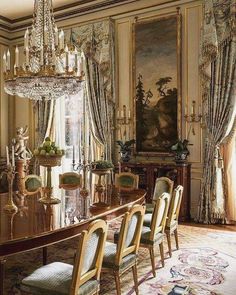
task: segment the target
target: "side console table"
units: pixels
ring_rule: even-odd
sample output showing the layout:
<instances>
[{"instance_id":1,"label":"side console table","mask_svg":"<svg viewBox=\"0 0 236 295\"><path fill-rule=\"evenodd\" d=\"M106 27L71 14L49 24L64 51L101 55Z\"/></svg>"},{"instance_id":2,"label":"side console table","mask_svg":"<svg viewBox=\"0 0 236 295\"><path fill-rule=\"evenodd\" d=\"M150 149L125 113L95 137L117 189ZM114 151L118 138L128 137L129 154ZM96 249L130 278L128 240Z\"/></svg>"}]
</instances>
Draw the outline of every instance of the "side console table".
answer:
<instances>
[{"instance_id":1,"label":"side console table","mask_svg":"<svg viewBox=\"0 0 236 295\"><path fill-rule=\"evenodd\" d=\"M146 200L147 203L151 203L154 190L155 182L156 178L164 176L168 177L174 181L174 187L181 184L184 188L182 203L181 205L179 219L181 221L187 221L191 218L190 214L191 192L191 164L187 163L183 163L179 164L163 162L151 163L147 163L129 162L127 163L121 163L121 169L123 173L128 171L139 175L139 187L147 191Z\"/></svg>"}]
</instances>

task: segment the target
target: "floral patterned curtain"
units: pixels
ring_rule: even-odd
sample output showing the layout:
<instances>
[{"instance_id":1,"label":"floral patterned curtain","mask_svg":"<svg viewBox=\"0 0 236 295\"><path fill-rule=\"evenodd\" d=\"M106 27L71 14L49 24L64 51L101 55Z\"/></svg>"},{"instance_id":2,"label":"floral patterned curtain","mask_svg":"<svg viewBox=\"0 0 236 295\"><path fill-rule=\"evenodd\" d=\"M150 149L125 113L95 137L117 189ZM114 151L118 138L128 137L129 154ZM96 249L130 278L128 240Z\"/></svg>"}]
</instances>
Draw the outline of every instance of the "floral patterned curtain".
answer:
<instances>
[{"instance_id":1,"label":"floral patterned curtain","mask_svg":"<svg viewBox=\"0 0 236 295\"><path fill-rule=\"evenodd\" d=\"M91 129L94 136L101 146L103 146L104 156L106 160L112 160L113 156L114 144L113 128L114 124L114 111L115 107L114 84L114 30L112 21L110 20L103 21L78 27L67 30L65 35L68 42L71 42L84 52L86 59L85 65L86 67L86 77L87 99L89 107L91 122Z\"/></svg>"},{"instance_id":2,"label":"floral patterned curtain","mask_svg":"<svg viewBox=\"0 0 236 295\"><path fill-rule=\"evenodd\" d=\"M200 69L202 77L203 101L203 107L206 131L206 139L204 155L204 166L202 186L199 205L198 218L199 222L209 223L224 222L226 217L225 204L225 195L223 162L220 153L220 146L227 134L228 127L232 119L235 102L235 88L236 78L235 73L236 51L236 20L235 16L236 8L235 0L205 0L204 7L204 22L202 30L202 42L201 47L202 51Z\"/></svg>"}]
</instances>

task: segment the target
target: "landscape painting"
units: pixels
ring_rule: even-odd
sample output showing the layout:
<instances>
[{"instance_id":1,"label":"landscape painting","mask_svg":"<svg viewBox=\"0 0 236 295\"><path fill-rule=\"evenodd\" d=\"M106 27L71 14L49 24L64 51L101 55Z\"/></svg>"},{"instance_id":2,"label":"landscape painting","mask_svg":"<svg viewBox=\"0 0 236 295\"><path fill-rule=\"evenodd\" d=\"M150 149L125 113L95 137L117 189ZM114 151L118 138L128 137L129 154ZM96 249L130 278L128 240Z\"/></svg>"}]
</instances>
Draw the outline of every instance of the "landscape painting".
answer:
<instances>
[{"instance_id":1,"label":"landscape painting","mask_svg":"<svg viewBox=\"0 0 236 295\"><path fill-rule=\"evenodd\" d=\"M180 86L180 71L179 67L180 61L180 15L174 15L144 22L145 21L136 22L133 27L134 47L133 55L134 69L135 114L136 116L135 121L136 153L141 153L158 155L170 153L170 148L178 139L180 131Z\"/></svg>"}]
</instances>

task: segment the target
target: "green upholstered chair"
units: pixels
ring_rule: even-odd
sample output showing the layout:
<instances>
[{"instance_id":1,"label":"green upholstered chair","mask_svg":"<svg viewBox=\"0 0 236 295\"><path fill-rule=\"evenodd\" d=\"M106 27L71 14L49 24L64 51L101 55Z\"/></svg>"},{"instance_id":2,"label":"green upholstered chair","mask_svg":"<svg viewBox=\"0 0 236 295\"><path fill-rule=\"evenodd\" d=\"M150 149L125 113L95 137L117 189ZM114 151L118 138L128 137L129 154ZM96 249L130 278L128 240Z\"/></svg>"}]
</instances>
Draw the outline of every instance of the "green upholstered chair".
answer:
<instances>
[{"instance_id":1,"label":"green upholstered chair","mask_svg":"<svg viewBox=\"0 0 236 295\"><path fill-rule=\"evenodd\" d=\"M28 195L33 195L41 191L42 185L42 179L38 175L30 174L31 175L27 175L24 179L24 193Z\"/></svg>"},{"instance_id":2,"label":"green upholstered chair","mask_svg":"<svg viewBox=\"0 0 236 295\"><path fill-rule=\"evenodd\" d=\"M154 209L154 205L155 203L162 194L163 193L165 192L170 194L170 198L172 195L173 187L174 183L172 180L167 177L159 177L161 178L157 178L155 182L155 186L152 200L152 204L146 204L146 213L152 213Z\"/></svg>"},{"instance_id":3,"label":"green upholstered chair","mask_svg":"<svg viewBox=\"0 0 236 295\"><path fill-rule=\"evenodd\" d=\"M107 234L107 224L102 220L96 220L90 224L88 230L82 232L79 242L75 257L74 266L66 263L56 262L43 266L36 270L22 281L22 285L27 286L32 294L43 295L58 295L62 294L75 295L90 295L99 294L100 287L99 283L101 268L105 242Z\"/></svg>"},{"instance_id":4,"label":"green upholstered chair","mask_svg":"<svg viewBox=\"0 0 236 295\"><path fill-rule=\"evenodd\" d=\"M122 191L130 191L138 188L139 176L129 172L122 172L120 173L115 175L115 187Z\"/></svg>"},{"instance_id":5,"label":"green upholstered chair","mask_svg":"<svg viewBox=\"0 0 236 295\"><path fill-rule=\"evenodd\" d=\"M59 188L62 188L66 190L74 190L80 188L82 185L82 175L75 172L65 172L67 173L60 174L59 177Z\"/></svg>"},{"instance_id":6,"label":"green upholstered chair","mask_svg":"<svg viewBox=\"0 0 236 295\"><path fill-rule=\"evenodd\" d=\"M119 235L118 244L107 242L106 243L103 261L102 268L102 272L109 272L113 274L115 278L117 294L120 295L121 293L120 280L120 276L126 271L132 268L135 286L136 295L138 292L137 266L137 255L140 241L140 237L143 221L143 216L146 208L141 205L135 205L131 210L131 211L126 213L122 221Z\"/></svg>"},{"instance_id":7,"label":"green upholstered chair","mask_svg":"<svg viewBox=\"0 0 236 295\"><path fill-rule=\"evenodd\" d=\"M149 214L151 215L151 222L150 227L145 225L143 226L141 234L140 247L148 248L149 250L152 266L152 270L154 278L156 275L155 271L154 250L154 245L157 244L159 245L162 265L164 268L164 252L163 245L165 229L167 213L168 213L170 197L169 193L163 193L158 199L154 206L154 209L153 214Z\"/></svg>"},{"instance_id":8,"label":"green upholstered chair","mask_svg":"<svg viewBox=\"0 0 236 295\"><path fill-rule=\"evenodd\" d=\"M176 245L176 248L179 249L178 236L178 230L177 232L178 224L178 220L180 209L183 193L183 186L179 185L174 191L173 196L171 199L170 206L168 214L167 219L165 230L166 236L167 236L168 248L170 257L172 256L171 241L171 234L174 233Z\"/></svg>"}]
</instances>

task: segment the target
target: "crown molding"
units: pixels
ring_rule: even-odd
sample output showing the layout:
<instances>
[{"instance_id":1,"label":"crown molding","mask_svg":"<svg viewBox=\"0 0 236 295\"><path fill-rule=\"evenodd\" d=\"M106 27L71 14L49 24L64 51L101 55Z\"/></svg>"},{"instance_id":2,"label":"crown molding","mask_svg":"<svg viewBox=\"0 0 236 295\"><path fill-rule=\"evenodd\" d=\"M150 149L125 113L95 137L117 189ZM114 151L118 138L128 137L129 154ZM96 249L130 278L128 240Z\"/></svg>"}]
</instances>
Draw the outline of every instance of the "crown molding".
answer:
<instances>
[{"instance_id":1,"label":"crown molding","mask_svg":"<svg viewBox=\"0 0 236 295\"><path fill-rule=\"evenodd\" d=\"M74 3L68 4L58 7L54 9L54 16L55 20L59 21L70 18L78 16L83 15L97 11L107 9L113 7L121 6L125 4L139 1L141 0L102 0L98 2L97 0L91 0L88 4L88 0L82 0L78 3ZM22 30L31 25L32 19L32 15L27 16L15 19L10 19L6 17L0 15L0 30L10 32L16 32Z\"/></svg>"}]
</instances>

